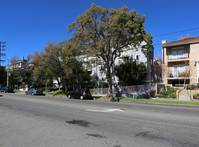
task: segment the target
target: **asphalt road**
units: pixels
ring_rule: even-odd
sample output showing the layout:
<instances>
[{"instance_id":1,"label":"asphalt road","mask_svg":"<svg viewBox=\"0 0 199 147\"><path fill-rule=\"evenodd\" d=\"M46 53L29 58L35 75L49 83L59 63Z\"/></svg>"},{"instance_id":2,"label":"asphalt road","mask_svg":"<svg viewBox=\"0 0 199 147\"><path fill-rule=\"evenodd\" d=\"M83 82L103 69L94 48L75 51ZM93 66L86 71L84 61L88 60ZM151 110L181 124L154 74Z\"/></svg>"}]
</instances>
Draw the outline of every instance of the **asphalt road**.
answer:
<instances>
[{"instance_id":1,"label":"asphalt road","mask_svg":"<svg viewBox=\"0 0 199 147\"><path fill-rule=\"evenodd\" d=\"M127 103L107 102L92 100L83 100L56 98L45 96L29 96L17 94L4 94L0 99L0 147L199 147L199 108L176 107L172 106L152 105Z\"/></svg>"}]
</instances>

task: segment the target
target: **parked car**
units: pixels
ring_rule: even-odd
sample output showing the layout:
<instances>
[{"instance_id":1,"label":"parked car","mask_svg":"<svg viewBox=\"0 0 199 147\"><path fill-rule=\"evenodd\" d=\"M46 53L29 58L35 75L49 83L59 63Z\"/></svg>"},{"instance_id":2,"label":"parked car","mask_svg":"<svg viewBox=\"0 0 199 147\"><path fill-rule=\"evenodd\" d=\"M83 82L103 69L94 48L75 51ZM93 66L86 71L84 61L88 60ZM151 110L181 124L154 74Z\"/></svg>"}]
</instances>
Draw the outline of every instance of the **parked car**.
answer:
<instances>
[{"instance_id":1,"label":"parked car","mask_svg":"<svg viewBox=\"0 0 199 147\"><path fill-rule=\"evenodd\" d=\"M85 99L93 99L93 98L89 90L85 89L77 89L79 90L74 90L68 94L68 97L69 99L74 98L78 98L82 100Z\"/></svg>"},{"instance_id":2,"label":"parked car","mask_svg":"<svg viewBox=\"0 0 199 147\"><path fill-rule=\"evenodd\" d=\"M35 88L32 88L27 91L25 91L25 94L28 95L28 94L31 95L46 95L43 93L44 92L40 90Z\"/></svg>"},{"instance_id":3,"label":"parked car","mask_svg":"<svg viewBox=\"0 0 199 147\"><path fill-rule=\"evenodd\" d=\"M9 93L14 93L14 89L10 87L6 86L0 88L0 92Z\"/></svg>"}]
</instances>

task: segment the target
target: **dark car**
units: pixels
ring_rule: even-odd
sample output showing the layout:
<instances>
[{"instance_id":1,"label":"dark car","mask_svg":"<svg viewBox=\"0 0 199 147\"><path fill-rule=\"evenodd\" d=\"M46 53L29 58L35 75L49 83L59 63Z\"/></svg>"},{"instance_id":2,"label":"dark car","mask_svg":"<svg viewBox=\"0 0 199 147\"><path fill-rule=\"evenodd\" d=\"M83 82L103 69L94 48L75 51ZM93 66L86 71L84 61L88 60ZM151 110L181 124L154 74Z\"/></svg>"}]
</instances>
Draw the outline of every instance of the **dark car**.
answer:
<instances>
[{"instance_id":1,"label":"dark car","mask_svg":"<svg viewBox=\"0 0 199 147\"><path fill-rule=\"evenodd\" d=\"M0 88L0 92L9 93L14 93L14 89L10 87L6 86Z\"/></svg>"},{"instance_id":2,"label":"dark car","mask_svg":"<svg viewBox=\"0 0 199 147\"><path fill-rule=\"evenodd\" d=\"M40 90L35 88L32 88L27 91L25 91L25 94L28 95L28 94L31 95L46 95L43 93L44 92Z\"/></svg>"},{"instance_id":3,"label":"dark car","mask_svg":"<svg viewBox=\"0 0 199 147\"><path fill-rule=\"evenodd\" d=\"M93 99L93 98L89 90L81 89L77 89L79 90L74 90L68 94L68 97L69 99L74 98L78 98L82 100L85 99Z\"/></svg>"}]
</instances>

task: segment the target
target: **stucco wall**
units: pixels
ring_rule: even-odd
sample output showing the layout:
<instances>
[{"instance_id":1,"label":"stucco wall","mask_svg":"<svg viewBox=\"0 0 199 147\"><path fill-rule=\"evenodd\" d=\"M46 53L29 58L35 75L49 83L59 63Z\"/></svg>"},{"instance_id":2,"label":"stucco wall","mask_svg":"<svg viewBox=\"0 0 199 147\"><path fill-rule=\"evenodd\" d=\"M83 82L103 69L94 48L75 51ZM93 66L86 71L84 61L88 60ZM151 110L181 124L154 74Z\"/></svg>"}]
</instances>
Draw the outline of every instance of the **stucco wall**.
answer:
<instances>
[{"instance_id":1,"label":"stucco wall","mask_svg":"<svg viewBox=\"0 0 199 147\"><path fill-rule=\"evenodd\" d=\"M196 44L185 45L184 48L184 57L188 57L188 53L189 55L189 60L186 64L188 63L189 64L185 66L186 71L190 71L190 84L195 84L199 81L197 79L199 75L199 73L197 73L197 65L195 61L199 61L199 44L198 43ZM172 49L175 49L176 47L170 47L166 48L163 48L163 55L165 55L165 57L163 57L164 63L163 67L165 68L164 71L167 72L167 73L163 75L163 78L165 82L165 84L168 84L168 80L167 79L170 71L171 73L172 71L172 66L174 65L181 64L185 64L182 62L170 62L168 63L169 59L168 61L169 58L172 59Z\"/></svg>"}]
</instances>

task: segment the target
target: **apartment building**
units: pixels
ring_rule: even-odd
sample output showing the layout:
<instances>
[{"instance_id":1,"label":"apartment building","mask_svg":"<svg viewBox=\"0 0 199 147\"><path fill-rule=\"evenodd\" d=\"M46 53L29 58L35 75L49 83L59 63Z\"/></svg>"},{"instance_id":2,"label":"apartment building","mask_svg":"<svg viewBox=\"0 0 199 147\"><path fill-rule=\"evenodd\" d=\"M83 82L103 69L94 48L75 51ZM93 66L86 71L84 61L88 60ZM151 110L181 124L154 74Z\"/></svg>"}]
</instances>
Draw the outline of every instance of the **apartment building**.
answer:
<instances>
[{"instance_id":1,"label":"apartment building","mask_svg":"<svg viewBox=\"0 0 199 147\"><path fill-rule=\"evenodd\" d=\"M142 48L140 47L135 48L132 46L131 46L123 52L122 52L120 57L116 58L114 65L115 66L119 65L130 60L134 60L138 62L136 63L140 63L142 62L146 65L147 69L147 75L145 81L142 82L148 83L153 82L154 78L153 65L154 49L152 45L151 47L151 51L146 55L142 52ZM93 77L97 77L97 81L99 85L100 82L106 82L106 77L104 64L102 59L101 58L91 57L86 58L84 55L78 57L78 60L83 61L84 63L83 65L85 69L91 71L91 76ZM118 83L118 79L115 75L113 78L113 82Z\"/></svg>"},{"instance_id":2,"label":"apartment building","mask_svg":"<svg viewBox=\"0 0 199 147\"><path fill-rule=\"evenodd\" d=\"M10 64L10 70L19 69L26 69L26 65L27 67L28 60L24 59L24 58L23 56L21 60L17 60L13 63Z\"/></svg>"},{"instance_id":3,"label":"apartment building","mask_svg":"<svg viewBox=\"0 0 199 147\"><path fill-rule=\"evenodd\" d=\"M136 60L138 64L139 63L143 62L146 65L147 69L147 75L145 81L142 82L149 83L150 83L154 81L153 62L154 53L154 49L152 45L151 47L151 51L146 55L142 52L142 48L140 47L135 48L132 46L122 52L120 57L116 58L114 65L115 66L119 65L129 60ZM85 55L81 55L76 57L77 60L83 62L83 66L88 72L89 70L91 74L89 74L93 77L93 81L96 82L97 85L95 86L99 86L101 82L102 83L103 83L107 82L106 77L106 73L104 64L103 60L99 57L88 57ZM58 83L58 79L60 82L60 78L53 80L53 84L55 87L59 87ZM114 84L116 84L118 83L118 79L116 76L112 76ZM63 86L62 84L61 87Z\"/></svg>"},{"instance_id":4,"label":"apartment building","mask_svg":"<svg viewBox=\"0 0 199 147\"><path fill-rule=\"evenodd\" d=\"M188 36L190 37L185 37L177 41L169 42L165 40L162 41L162 55L163 59L162 68L162 74L164 83L168 86L182 86L185 84L195 84L199 83L199 39L194 36Z\"/></svg>"}]
</instances>

